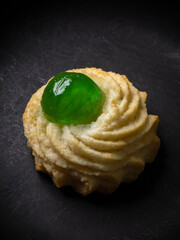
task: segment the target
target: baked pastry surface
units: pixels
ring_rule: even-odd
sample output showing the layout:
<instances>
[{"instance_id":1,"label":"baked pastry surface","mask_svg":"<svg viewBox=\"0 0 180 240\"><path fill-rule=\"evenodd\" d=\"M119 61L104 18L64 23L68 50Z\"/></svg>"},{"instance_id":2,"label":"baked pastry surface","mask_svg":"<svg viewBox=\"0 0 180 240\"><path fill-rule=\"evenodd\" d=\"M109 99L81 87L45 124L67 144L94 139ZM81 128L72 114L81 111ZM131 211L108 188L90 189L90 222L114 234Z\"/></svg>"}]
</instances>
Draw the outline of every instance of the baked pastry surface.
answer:
<instances>
[{"instance_id":1,"label":"baked pastry surface","mask_svg":"<svg viewBox=\"0 0 180 240\"><path fill-rule=\"evenodd\" d=\"M106 99L101 113L94 123L82 125L61 125L50 122L46 119L42 110L40 102L45 86L41 87L31 98L23 115L24 132L28 140L28 145L34 155L35 159L36 170L46 172L51 176L56 186L60 188L63 186L70 185L79 193L86 195L94 191L98 191L106 194L111 193L118 187L121 182L129 182L135 180L144 169L145 164L153 161L159 148L160 141L156 134L159 120L157 115L148 115L146 107L146 100L147 96L146 92L139 92L125 76L111 72L106 72L101 69L91 68L85 68L83 69L74 69L70 71L84 74L91 78L102 90L106 94Z\"/></svg>"}]
</instances>

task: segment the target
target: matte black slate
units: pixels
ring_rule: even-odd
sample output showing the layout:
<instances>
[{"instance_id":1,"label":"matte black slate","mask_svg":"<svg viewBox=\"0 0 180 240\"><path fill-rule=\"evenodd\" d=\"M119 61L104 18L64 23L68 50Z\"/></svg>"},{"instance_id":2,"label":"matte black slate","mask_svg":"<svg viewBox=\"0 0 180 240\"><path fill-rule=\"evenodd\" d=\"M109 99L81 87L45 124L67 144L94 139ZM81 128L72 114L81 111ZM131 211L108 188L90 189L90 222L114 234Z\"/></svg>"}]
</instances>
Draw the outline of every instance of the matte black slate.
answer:
<instances>
[{"instance_id":1,"label":"matte black slate","mask_svg":"<svg viewBox=\"0 0 180 240\"><path fill-rule=\"evenodd\" d=\"M104 4L101 9L99 2L79 5L77 1L70 7L70 3L64 4L31 6L30 2L24 2L22 6L15 1L14 5L9 5L2 9L3 16L2 20L0 54L1 139L0 192L0 216L1 224L0 239L53 239L71 240L69 239L87 240L98 239L123 240L180 239L180 156L179 152L180 134L179 128L180 118L179 110L180 102L180 51L179 24L177 12L168 5L158 7L146 2L144 7L130 4L116 5L112 3ZM26 105L32 94L52 76L69 69L93 66L123 74L127 76L139 90L147 91L148 95L147 105L149 113L159 115L160 121L158 133L161 139L161 147L155 162L147 166L137 181L131 184L122 184L113 195L105 196L95 193L87 197L80 196L67 187L60 190L55 187L48 175L35 172L34 161L23 133L22 116Z\"/></svg>"}]
</instances>

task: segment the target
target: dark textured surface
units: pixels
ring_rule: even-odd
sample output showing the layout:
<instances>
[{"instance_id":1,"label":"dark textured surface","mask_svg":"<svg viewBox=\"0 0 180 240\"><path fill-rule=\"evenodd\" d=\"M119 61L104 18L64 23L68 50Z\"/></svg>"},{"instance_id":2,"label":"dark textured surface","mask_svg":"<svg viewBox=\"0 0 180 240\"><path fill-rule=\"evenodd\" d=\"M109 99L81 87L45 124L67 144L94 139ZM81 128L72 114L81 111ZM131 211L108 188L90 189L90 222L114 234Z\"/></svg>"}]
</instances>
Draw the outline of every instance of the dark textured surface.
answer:
<instances>
[{"instance_id":1,"label":"dark textured surface","mask_svg":"<svg viewBox=\"0 0 180 240\"><path fill-rule=\"evenodd\" d=\"M0 62L1 133L0 180L0 218L1 224L0 239L53 239L69 240L74 239L91 239L129 240L180 239L180 158L179 149L180 137L179 116L180 96L180 53L178 16L175 10L168 7L158 9L152 5L148 4L142 8L138 6L126 5L121 6L105 5L100 9L100 5L89 4L85 11L86 4L82 6L75 4L70 8L66 5L59 4L34 7L28 2L23 5L6 6L3 10L4 14L1 31ZM23 133L22 116L26 105L32 94L52 76L68 69L93 66L127 75L130 80L139 90L148 91L148 113L159 114L160 122L158 133L161 139L161 147L155 162L147 166L137 181L131 184L122 184L116 192L108 197L95 193L85 198L73 192L71 188L57 189L48 176L35 172L34 161Z\"/></svg>"}]
</instances>

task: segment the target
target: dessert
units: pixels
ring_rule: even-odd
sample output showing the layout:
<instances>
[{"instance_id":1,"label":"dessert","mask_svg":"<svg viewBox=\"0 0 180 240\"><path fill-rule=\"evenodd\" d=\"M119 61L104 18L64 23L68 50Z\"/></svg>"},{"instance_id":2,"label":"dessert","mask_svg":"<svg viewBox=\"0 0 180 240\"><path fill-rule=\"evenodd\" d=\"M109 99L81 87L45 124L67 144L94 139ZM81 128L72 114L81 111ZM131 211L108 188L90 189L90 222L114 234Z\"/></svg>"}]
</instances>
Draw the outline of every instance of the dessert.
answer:
<instances>
[{"instance_id":1,"label":"dessert","mask_svg":"<svg viewBox=\"0 0 180 240\"><path fill-rule=\"evenodd\" d=\"M91 68L81 69L74 69L60 74L49 80L48 84L41 87L31 98L23 115L24 132L28 140L28 145L35 159L36 170L46 172L51 176L55 185L60 188L67 185L72 186L75 190L83 195L87 195L94 191L96 191L106 194L112 193L122 182L130 182L135 180L144 169L145 164L154 160L160 145L160 141L156 134L159 120L157 115L148 115L146 105L147 94L136 89L126 76L110 72L106 72L101 69Z\"/></svg>"}]
</instances>

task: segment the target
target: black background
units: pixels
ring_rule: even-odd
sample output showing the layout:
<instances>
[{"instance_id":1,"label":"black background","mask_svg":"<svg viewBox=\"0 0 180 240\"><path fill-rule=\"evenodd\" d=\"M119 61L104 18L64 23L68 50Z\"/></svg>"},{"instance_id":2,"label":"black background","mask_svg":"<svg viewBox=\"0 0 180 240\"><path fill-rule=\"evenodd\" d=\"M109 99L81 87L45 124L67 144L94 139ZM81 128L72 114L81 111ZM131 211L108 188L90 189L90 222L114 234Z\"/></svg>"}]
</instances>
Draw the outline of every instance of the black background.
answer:
<instances>
[{"instance_id":1,"label":"black background","mask_svg":"<svg viewBox=\"0 0 180 240\"><path fill-rule=\"evenodd\" d=\"M158 5L146 1L143 5L132 4L128 2L116 4L112 1L106 2L101 1L81 2L49 2L42 5L28 1L21 3L16 2L12 4L1 5L0 74L1 121L0 192L0 239L50 239L54 240L85 239L135 240L174 239L180 239L180 156L179 152L180 134L179 128L180 118L179 110L180 102L180 44L178 8L170 2ZM148 95L147 104L149 113L159 115L160 121L158 133L161 139L161 147L154 163L146 166L145 170L133 184L122 184L112 195L106 196L96 193L83 197L68 187L58 190L47 175L35 172L34 161L23 133L22 116L26 105L32 94L52 76L69 69L82 67L99 67L107 71L112 71L126 75L139 90L147 91Z\"/></svg>"}]
</instances>

